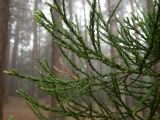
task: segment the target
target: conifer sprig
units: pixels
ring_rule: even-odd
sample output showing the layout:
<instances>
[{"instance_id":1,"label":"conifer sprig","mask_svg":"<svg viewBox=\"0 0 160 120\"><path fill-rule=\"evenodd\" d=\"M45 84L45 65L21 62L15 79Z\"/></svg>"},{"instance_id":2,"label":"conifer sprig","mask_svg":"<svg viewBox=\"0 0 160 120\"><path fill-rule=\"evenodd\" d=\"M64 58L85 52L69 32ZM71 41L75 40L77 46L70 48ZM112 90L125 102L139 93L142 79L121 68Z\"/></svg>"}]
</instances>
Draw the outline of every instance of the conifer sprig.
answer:
<instances>
[{"instance_id":1,"label":"conifer sprig","mask_svg":"<svg viewBox=\"0 0 160 120\"><path fill-rule=\"evenodd\" d=\"M66 11L65 0L62 0L62 4L59 4L57 0L54 0L54 4L47 3L51 10L52 21L46 17L42 11L38 11L35 16L36 21L48 31L55 38L54 41L56 42L64 57L68 62L77 72L81 76L74 80L64 79L54 73L45 60L40 60L39 62L41 67L39 70L39 77L34 77L20 73L14 70L10 71L6 71L7 74L31 81L35 83L37 87L44 91L48 94L55 97L58 102L58 108L54 109L42 105L35 99L22 90L18 90L18 94L23 97L40 120L48 120L41 112L41 110L49 111L67 117L72 117L78 120L87 119L96 120L94 119L113 120L156 120L160 119L159 112L160 95L159 84L159 77L160 75L158 71L154 70L154 66L156 66L160 59L160 38L159 1L155 0L155 5L151 13L146 13L142 11L142 15L136 14L138 15L131 14L131 17L124 18L124 21L119 21L116 15L116 13L121 2L120 0L106 22L104 18L98 0L88 1L90 8L90 18L87 31L91 45L87 45L85 40L81 32L78 24L71 21L67 18ZM72 52L81 60L86 60L91 70L88 72L80 66L74 63L65 51L66 49ZM102 42L115 49L117 60L115 60L109 56L105 55L102 51ZM93 61L97 61L103 63L104 67L108 68L105 72L101 72L94 66ZM65 27L59 27L53 15L53 11L56 11L60 17ZM117 34L114 34L111 28L111 24L113 17L119 25ZM133 100L131 105L125 100L128 99ZM145 110L146 115L140 115L140 113L144 113Z\"/></svg>"}]
</instances>

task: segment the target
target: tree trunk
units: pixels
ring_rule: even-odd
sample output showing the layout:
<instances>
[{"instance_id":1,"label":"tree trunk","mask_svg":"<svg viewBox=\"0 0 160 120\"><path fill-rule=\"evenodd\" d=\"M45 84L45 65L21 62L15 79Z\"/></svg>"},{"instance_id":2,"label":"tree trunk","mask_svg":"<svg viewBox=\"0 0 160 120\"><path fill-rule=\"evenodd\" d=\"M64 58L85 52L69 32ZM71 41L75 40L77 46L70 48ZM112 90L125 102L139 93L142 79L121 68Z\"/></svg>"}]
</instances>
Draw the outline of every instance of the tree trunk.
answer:
<instances>
[{"instance_id":1,"label":"tree trunk","mask_svg":"<svg viewBox=\"0 0 160 120\"><path fill-rule=\"evenodd\" d=\"M110 22L110 29L113 34L117 34L117 25L115 17L112 17L111 21ZM115 6L114 5L115 1L111 0L107 0L107 4L105 4L109 6L107 6L108 8L108 13L109 15L107 16L111 16L112 13ZM116 52L114 47L110 46L110 56L113 61L116 61ZM111 68L110 69L110 70L113 74L115 71L115 69ZM114 111L117 111L115 106L113 104L112 106Z\"/></svg>"},{"instance_id":2,"label":"tree trunk","mask_svg":"<svg viewBox=\"0 0 160 120\"><path fill-rule=\"evenodd\" d=\"M84 33L84 37L86 45L89 46L88 39L87 25L86 11L85 2L85 0L82 0L83 10L83 14L85 18L84 19L84 24L85 28ZM90 71L90 67L88 62L86 60L86 70L88 74Z\"/></svg>"},{"instance_id":3,"label":"tree trunk","mask_svg":"<svg viewBox=\"0 0 160 120\"><path fill-rule=\"evenodd\" d=\"M133 98L130 96L126 96L126 102L128 106L132 107L133 105ZM135 14L134 1L135 0L129 0L131 9L132 10L132 14ZM135 36L137 37L136 33ZM130 84L130 81L129 82Z\"/></svg>"},{"instance_id":4,"label":"tree trunk","mask_svg":"<svg viewBox=\"0 0 160 120\"><path fill-rule=\"evenodd\" d=\"M54 70L54 66L57 68L61 67L60 66L59 59L61 55L60 54L60 50L59 50L57 45L55 41L53 40L55 39L57 39L53 37L52 44L52 49L51 62L53 69L54 72L58 72ZM56 24L58 27L62 27L62 25L60 17L57 12L52 10L52 20L53 18L56 22ZM55 108L56 106L57 108L57 102L55 97L51 97L51 107ZM51 113L49 116L49 120L57 120L58 118L57 119L56 115ZM57 0L57 1L59 4L60 6L61 4L61 0Z\"/></svg>"},{"instance_id":5,"label":"tree trunk","mask_svg":"<svg viewBox=\"0 0 160 120\"><path fill-rule=\"evenodd\" d=\"M129 0L131 8L133 14L135 14L134 1L135 0Z\"/></svg>"},{"instance_id":6,"label":"tree trunk","mask_svg":"<svg viewBox=\"0 0 160 120\"><path fill-rule=\"evenodd\" d=\"M33 68L32 69L32 73L35 74L36 61L37 63L36 59L39 55L38 54L38 34L37 27L38 29L36 21L34 20L34 16L33 18L33 24L32 22L33 26L33 35L34 39L33 37L33 42L32 57L32 63L31 63ZM35 85L32 83L30 87L31 87L30 91L31 89L30 93L36 97L38 97L39 92ZM33 12L35 13L37 11L39 2L41 0L34 0L34 8Z\"/></svg>"},{"instance_id":7,"label":"tree trunk","mask_svg":"<svg viewBox=\"0 0 160 120\"><path fill-rule=\"evenodd\" d=\"M7 47L8 33L8 29L9 13L9 0L0 0L0 32L1 30L0 35L0 120L2 120L3 116L3 112L4 100L4 76L3 71L5 67L6 47L7 49L6 45Z\"/></svg>"},{"instance_id":8,"label":"tree trunk","mask_svg":"<svg viewBox=\"0 0 160 120\"><path fill-rule=\"evenodd\" d=\"M20 39L19 36L20 30L20 26L18 21L17 20L16 26L16 30L14 43L13 48L12 58L11 67L12 69L16 69L17 68L17 64L18 60L17 59L18 51L18 47ZM17 95L16 94L17 85L18 83L17 78L11 78L9 82L9 93L13 96Z\"/></svg>"},{"instance_id":9,"label":"tree trunk","mask_svg":"<svg viewBox=\"0 0 160 120\"><path fill-rule=\"evenodd\" d=\"M150 13L152 11L153 7L153 0L146 0L146 4L147 12Z\"/></svg>"},{"instance_id":10,"label":"tree trunk","mask_svg":"<svg viewBox=\"0 0 160 120\"><path fill-rule=\"evenodd\" d=\"M116 18L114 17L112 17L112 20L110 22L110 28L113 34L117 34L117 25ZM108 0L108 9L109 15L110 17L112 13L114 8L114 2L112 0ZM111 47L111 57L114 61L115 59L116 53L115 52L115 48Z\"/></svg>"},{"instance_id":11,"label":"tree trunk","mask_svg":"<svg viewBox=\"0 0 160 120\"><path fill-rule=\"evenodd\" d=\"M70 19L69 17L70 21L73 21L73 1L71 0L67 1L69 2L69 11ZM71 60L74 62L72 63L76 63L76 57L74 53L72 51L71 56Z\"/></svg>"}]
</instances>

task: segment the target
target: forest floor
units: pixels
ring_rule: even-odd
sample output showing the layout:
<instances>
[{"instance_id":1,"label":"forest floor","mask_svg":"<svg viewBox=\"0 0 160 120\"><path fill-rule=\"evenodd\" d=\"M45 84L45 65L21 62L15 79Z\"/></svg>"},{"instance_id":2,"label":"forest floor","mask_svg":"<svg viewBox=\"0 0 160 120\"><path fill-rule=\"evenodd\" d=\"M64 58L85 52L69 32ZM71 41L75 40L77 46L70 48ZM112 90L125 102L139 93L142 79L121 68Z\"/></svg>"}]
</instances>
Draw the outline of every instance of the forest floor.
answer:
<instances>
[{"instance_id":1,"label":"forest floor","mask_svg":"<svg viewBox=\"0 0 160 120\"><path fill-rule=\"evenodd\" d=\"M2 120L9 120L7 119L11 116L14 116L14 120L38 120L32 111L27 105L24 101L23 99L16 97L9 97L8 99L8 103L5 104L4 113L4 119ZM41 101L42 103L46 103L46 101L42 100Z\"/></svg>"},{"instance_id":2,"label":"forest floor","mask_svg":"<svg viewBox=\"0 0 160 120\"><path fill-rule=\"evenodd\" d=\"M4 107L4 116L3 120L9 120L7 119L11 116L14 116L14 119L12 120L39 120L34 114L27 104L25 103L24 99L23 99L19 97L8 97L8 103L7 101ZM45 105L50 105L51 102L50 99L45 100L47 99L43 100L40 100L40 104L41 103ZM74 120L71 118L65 118L65 120ZM49 116L49 114L47 112L43 113L47 116ZM58 120L61 120L59 117Z\"/></svg>"}]
</instances>

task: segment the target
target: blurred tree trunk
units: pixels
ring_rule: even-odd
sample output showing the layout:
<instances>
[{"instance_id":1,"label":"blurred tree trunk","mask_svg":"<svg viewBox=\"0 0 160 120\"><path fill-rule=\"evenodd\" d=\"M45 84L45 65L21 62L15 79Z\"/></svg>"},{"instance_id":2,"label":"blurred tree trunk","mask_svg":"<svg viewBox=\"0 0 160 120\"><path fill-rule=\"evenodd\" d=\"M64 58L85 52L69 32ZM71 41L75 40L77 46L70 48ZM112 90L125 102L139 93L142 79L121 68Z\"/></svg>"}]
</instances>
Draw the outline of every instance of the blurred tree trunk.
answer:
<instances>
[{"instance_id":1,"label":"blurred tree trunk","mask_svg":"<svg viewBox=\"0 0 160 120\"><path fill-rule=\"evenodd\" d=\"M135 14L134 1L135 0L129 0L131 8L133 14Z\"/></svg>"},{"instance_id":2,"label":"blurred tree trunk","mask_svg":"<svg viewBox=\"0 0 160 120\"><path fill-rule=\"evenodd\" d=\"M128 104L131 108L133 105L133 98L129 96L126 96L125 101L126 99L127 106ZM129 0L129 2L132 12L131 10L132 14L135 14L134 1L135 0ZM136 34L135 35L136 37ZM129 80L129 82L130 82L130 81Z\"/></svg>"},{"instance_id":3,"label":"blurred tree trunk","mask_svg":"<svg viewBox=\"0 0 160 120\"><path fill-rule=\"evenodd\" d=\"M4 76L3 71L5 67L5 61L7 44L8 36L8 29L9 13L9 2L11 1L7 0L0 0L0 32L1 30L0 35L0 120L2 120L3 116L3 112L4 100L4 94L5 96L4 91Z\"/></svg>"},{"instance_id":4,"label":"blurred tree trunk","mask_svg":"<svg viewBox=\"0 0 160 120\"><path fill-rule=\"evenodd\" d=\"M85 26L84 32L84 36L85 42L87 46L89 45L88 40L88 36L87 27L87 23L86 12L85 1L87 0L82 0L83 9L84 23L84 28ZM88 62L86 62L86 67L88 74L90 71L90 67Z\"/></svg>"},{"instance_id":5,"label":"blurred tree trunk","mask_svg":"<svg viewBox=\"0 0 160 120\"><path fill-rule=\"evenodd\" d=\"M153 0L146 0L146 5L147 11L148 13L152 11L153 7Z\"/></svg>"},{"instance_id":6,"label":"blurred tree trunk","mask_svg":"<svg viewBox=\"0 0 160 120\"><path fill-rule=\"evenodd\" d=\"M54 68L54 66L59 69L60 69L61 65L60 67L60 61L59 61L61 56L60 51L58 48L57 44L55 43L54 39L57 39L53 37L52 44L52 51L51 58L51 62L53 69L53 71L56 73L57 72ZM57 12L52 9L51 8L52 16L52 20L53 18L56 22L56 25L60 28L62 27L62 23L60 17ZM51 107L55 108L56 106L57 108L57 102L55 97L51 97ZM52 114L52 112L49 116L49 120L55 120L60 119L56 117L56 114ZM59 4L60 6L61 4L61 0L57 0L57 1ZM59 37L61 37L60 35ZM58 73L57 74L58 76Z\"/></svg>"},{"instance_id":7,"label":"blurred tree trunk","mask_svg":"<svg viewBox=\"0 0 160 120\"><path fill-rule=\"evenodd\" d=\"M67 4L69 4L68 8L69 6L69 11L70 19L69 17L70 21L73 21L73 1L71 0L67 1L70 2ZM71 60L74 62L72 63L76 63L76 57L74 53L72 51L71 56Z\"/></svg>"},{"instance_id":8,"label":"blurred tree trunk","mask_svg":"<svg viewBox=\"0 0 160 120\"><path fill-rule=\"evenodd\" d=\"M54 39L55 39L57 38L53 38L52 43L52 50L51 63L53 68L54 66L58 68L60 67L59 59L60 57L60 52L58 48L56 43L55 43ZM53 18L57 19L56 20L56 25L60 27L61 25L61 21L60 17L57 13L56 11L51 11L54 13L52 14ZM52 104L51 102L52 106L54 106L56 105L56 102L53 98L52 100ZM58 0L59 4L61 4L61 0ZM57 72L56 70L55 72ZM54 68L53 69L54 71Z\"/></svg>"},{"instance_id":9,"label":"blurred tree trunk","mask_svg":"<svg viewBox=\"0 0 160 120\"><path fill-rule=\"evenodd\" d=\"M38 54L38 30L37 32L38 29L36 21L34 19L34 15L33 17L33 24L32 22L33 26L33 42L32 57L32 66L33 68L32 71L33 69L32 73L35 74L36 70L35 72L36 67L35 69L36 65L36 61L37 63L36 59L39 55ZM31 88L30 91L31 89L30 93L35 96L38 97L38 90L34 84L32 83L31 87L30 85ZM39 2L41 0L34 0L34 8L33 13L35 13L37 11Z\"/></svg>"},{"instance_id":10,"label":"blurred tree trunk","mask_svg":"<svg viewBox=\"0 0 160 120\"><path fill-rule=\"evenodd\" d=\"M111 16L115 6L115 2L117 2L112 0L107 0L107 4L106 4L108 8L108 12L107 10L108 14L108 17ZM110 22L110 29L113 34L117 34L117 24L115 16L114 18L113 16ZM110 49L110 56L113 61L114 61L118 60L116 58L116 52L115 48L111 46ZM110 71L114 73L115 72L115 68L114 70L112 67ZM116 108L115 105L112 105L113 108L116 112Z\"/></svg>"},{"instance_id":11,"label":"blurred tree trunk","mask_svg":"<svg viewBox=\"0 0 160 120\"><path fill-rule=\"evenodd\" d=\"M17 68L20 70L18 71L23 71L24 67L23 69L23 58L24 52L22 48L19 48L19 51L20 55L18 59L18 61ZM19 80L18 82L17 89L21 89L24 83L23 84L24 81ZM23 33L25 32L21 33L21 39L19 40L19 44L22 45L23 44L24 36L25 33ZM24 22L22 18L22 24ZM24 19L25 19L25 18L24 17Z\"/></svg>"},{"instance_id":12,"label":"blurred tree trunk","mask_svg":"<svg viewBox=\"0 0 160 120\"><path fill-rule=\"evenodd\" d=\"M18 59L17 61L18 51L18 47L20 40L19 36L20 30L20 25L19 21L17 21L16 26L15 36L13 48L12 58L11 67L12 69L16 69L17 67ZM17 88L17 79L15 78L11 78L11 80L9 82L9 87L10 91L9 89L10 92L9 93L13 96L17 95L16 94L16 92L15 92Z\"/></svg>"},{"instance_id":13,"label":"blurred tree trunk","mask_svg":"<svg viewBox=\"0 0 160 120\"><path fill-rule=\"evenodd\" d=\"M117 24L115 16L114 18L113 16L110 22L110 28L113 34L117 34ZM108 0L108 9L109 15L110 17L112 13L115 6L113 5L115 5L115 1L111 0ZM114 61L116 56L115 49L116 48L111 47L111 53L110 51L111 55L111 57Z\"/></svg>"},{"instance_id":14,"label":"blurred tree trunk","mask_svg":"<svg viewBox=\"0 0 160 120\"><path fill-rule=\"evenodd\" d=\"M11 52L11 44L10 40L11 28L11 22L9 21L11 21L9 18L8 31L8 41L6 51L6 63L5 64L7 69L11 69L11 64L12 56L10 50ZM4 84L5 84L5 103L9 102L8 101L9 93L9 86L10 76L6 76ZM11 15L10 16L11 18Z\"/></svg>"}]
</instances>

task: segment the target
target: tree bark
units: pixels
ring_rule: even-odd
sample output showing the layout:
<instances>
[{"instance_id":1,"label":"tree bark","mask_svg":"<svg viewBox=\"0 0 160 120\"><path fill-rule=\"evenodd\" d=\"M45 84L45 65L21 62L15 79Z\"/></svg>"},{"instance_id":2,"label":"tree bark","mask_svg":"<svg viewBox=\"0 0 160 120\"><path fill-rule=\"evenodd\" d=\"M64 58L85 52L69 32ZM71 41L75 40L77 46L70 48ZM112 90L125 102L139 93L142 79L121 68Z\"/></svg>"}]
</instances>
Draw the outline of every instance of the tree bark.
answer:
<instances>
[{"instance_id":1,"label":"tree bark","mask_svg":"<svg viewBox=\"0 0 160 120\"><path fill-rule=\"evenodd\" d=\"M12 58L11 67L12 69L16 69L17 67L18 61L17 56L18 58L18 50L19 48L18 47L20 39L19 37L20 29L19 21L17 21L16 26L15 38L13 48ZM12 96L16 96L16 91L18 82L17 78L11 78L11 80L9 82L9 92Z\"/></svg>"},{"instance_id":2,"label":"tree bark","mask_svg":"<svg viewBox=\"0 0 160 120\"><path fill-rule=\"evenodd\" d=\"M33 37L33 42L32 57L32 63L31 63L33 67L32 70L32 74L35 74L36 61L37 63L36 59L39 55L38 54L38 30L37 32L38 28L36 21L34 20L34 16L33 18L33 24L32 22L33 28L33 35L34 39ZM39 92L36 86L32 83L30 87L31 87L30 91L31 89L30 93L36 97L38 97L39 93ZM33 12L35 13L37 11L39 2L41 0L34 0L34 8Z\"/></svg>"},{"instance_id":3,"label":"tree bark","mask_svg":"<svg viewBox=\"0 0 160 120\"><path fill-rule=\"evenodd\" d=\"M54 72L58 72L54 70L54 66L57 68L61 67L60 66L59 59L61 55L60 54L60 50L59 50L57 45L55 41L54 40L57 38L52 37L53 40L52 41L52 51L51 58L51 62L53 69ZM62 25L61 20L59 15L56 11L52 10L51 9L52 15L52 19L55 20L56 24L58 27L62 27ZM51 107L55 108L56 106L57 108L57 102L55 97L51 97ZM49 118L49 120L54 120L58 119L56 116L56 114L50 113ZM61 4L61 0L57 0L57 1L59 4L60 6ZM59 37L61 37L60 35ZM58 73L57 74L58 76Z\"/></svg>"},{"instance_id":4,"label":"tree bark","mask_svg":"<svg viewBox=\"0 0 160 120\"><path fill-rule=\"evenodd\" d=\"M70 19L69 17L70 21L73 21L73 1L71 0L67 1L69 2L69 11ZM72 63L76 63L76 57L74 53L72 51L71 56L71 60L74 62Z\"/></svg>"},{"instance_id":5,"label":"tree bark","mask_svg":"<svg viewBox=\"0 0 160 120\"><path fill-rule=\"evenodd\" d=\"M0 0L0 32L1 30L0 35L0 120L2 120L3 116L4 99L4 76L3 71L5 67L6 50L7 46L8 34L8 29L9 13L9 0Z\"/></svg>"},{"instance_id":6,"label":"tree bark","mask_svg":"<svg viewBox=\"0 0 160 120\"><path fill-rule=\"evenodd\" d=\"M153 7L153 0L147 0L146 3L147 12L150 13L152 11Z\"/></svg>"},{"instance_id":7,"label":"tree bark","mask_svg":"<svg viewBox=\"0 0 160 120\"><path fill-rule=\"evenodd\" d=\"M86 5L85 1L87 0L82 0L83 9L84 21L84 27L85 25L84 33L84 37L86 45L89 46L88 36L87 32L88 34L87 29L87 21L86 14L86 10L85 3ZM87 61L86 59L86 69L87 73L90 73L90 67L88 62Z\"/></svg>"},{"instance_id":8,"label":"tree bark","mask_svg":"<svg viewBox=\"0 0 160 120\"><path fill-rule=\"evenodd\" d=\"M117 33L117 24L115 16L114 18L113 16L110 22L110 29L112 33L112 34L116 35ZM112 0L107 0L108 14L109 14L108 16L109 18L112 14L115 6L115 2L117 2ZM110 56L113 61L116 61L116 49L114 47L110 46ZM110 70L113 74L115 71L115 69L111 68L110 69ZM112 105L114 111L117 111L116 107L114 106L116 105Z\"/></svg>"},{"instance_id":9,"label":"tree bark","mask_svg":"<svg viewBox=\"0 0 160 120\"><path fill-rule=\"evenodd\" d=\"M110 28L113 34L117 34L117 24L115 16L114 18L113 16L110 22ZM112 13L114 8L115 1L109 0L108 1L108 9L109 15L110 17ZM111 57L114 61L116 56L115 48L111 47L111 51L110 49L111 53L110 51L111 55Z\"/></svg>"}]
</instances>

